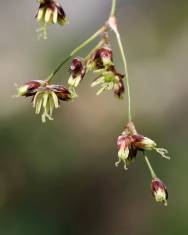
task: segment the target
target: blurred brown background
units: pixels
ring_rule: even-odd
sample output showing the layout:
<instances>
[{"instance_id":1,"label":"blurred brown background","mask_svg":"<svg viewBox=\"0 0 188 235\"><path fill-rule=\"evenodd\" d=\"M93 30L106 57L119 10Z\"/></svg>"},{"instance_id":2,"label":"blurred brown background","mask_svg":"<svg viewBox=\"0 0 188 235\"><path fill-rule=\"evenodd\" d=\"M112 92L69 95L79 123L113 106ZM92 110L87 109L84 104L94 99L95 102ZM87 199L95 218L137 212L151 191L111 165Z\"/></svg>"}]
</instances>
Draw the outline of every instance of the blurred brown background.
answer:
<instances>
[{"instance_id":1,"label":"blurred brown background","mask_svg":"<svg viewBox=\"0 0 188 235\"><path fill-rule=\"evenodd\" d=\"M116 139L126 123L127 107L127 101L117 101L110 92L96 98L95 89L90 88L91 77L85 80L79 89L80 98L74 102L63 104L61 110L55 111L55 121L42 124L39 117L35 116L29 100L11 98L16 91L13 83L21 84L28 80L45 78L66 54L77 46L100 27L109 14L111 0L66 0L62 2L71 23L63 28L56 26L50 28L48 41L37 41L35 30L38 26L34 18L37 7L36 1L14 1L6 0L0 2L0 69L1 73L0 86L0 105L1 109L0 136L0 233L4 235L42 235L78 234L101 235L130 235L143 234L164 235L188 234L187 166L188 162L187 153L187 86L188 19L187 14L188 2L173 0L160 1L146 0L118 0L118 17L124 45L126 46L131 83L132 99L134 111L134 121L139 132L144 134L158 142L160 146L168 148L173 159L169 162L162 159L155 154L150 154L151 161L155 167L157 173L167 184L169 192L169 206L166 208L159 204L155 203L150 193L150 176L141 154L134 165L126 172L120 167L115 169L114 163L117 159ZM57 81L65 84L68 76L68 63L57 77ZM111 40L119 70L123 69L115 40ZM90 49L88 48L79 55L84 55Z\"/></svg>"}]
</instances>

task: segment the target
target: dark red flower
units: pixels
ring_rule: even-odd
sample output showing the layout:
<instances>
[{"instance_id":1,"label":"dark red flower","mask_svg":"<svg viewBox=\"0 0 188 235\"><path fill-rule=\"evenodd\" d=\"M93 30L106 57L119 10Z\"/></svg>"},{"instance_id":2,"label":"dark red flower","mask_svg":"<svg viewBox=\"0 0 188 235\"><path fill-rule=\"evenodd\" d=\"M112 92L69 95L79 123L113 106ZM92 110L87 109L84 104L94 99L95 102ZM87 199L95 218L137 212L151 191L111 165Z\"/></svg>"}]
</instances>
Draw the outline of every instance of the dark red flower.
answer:
<instances>
[{"instance_id":1,"label":"dark red flower","mask_svg":"<svg viewBox=\"0 0 188 235\"><path fill-rule=\"evenodd\" d=\"M113 56L112 49L108 47L104 47L97 49L93 55L91 62L92 60L92 69L97 70L101 69L105 69L110 66L113 65Z\"/></svg>"},{"instance_id":2,"label":"dark red flower","mask_svg":"<svg viewBox=\"0 0 188 235\"><path fill-rule=\"evenodd\" d=\"M86 72L86 67L84 62L83 59L76 57L78 58L74 58L71 63L70 68L71 75L68 81L68 84L73 87L77 87L81 81L84 77Z\"/></svg>"}]
</instances>

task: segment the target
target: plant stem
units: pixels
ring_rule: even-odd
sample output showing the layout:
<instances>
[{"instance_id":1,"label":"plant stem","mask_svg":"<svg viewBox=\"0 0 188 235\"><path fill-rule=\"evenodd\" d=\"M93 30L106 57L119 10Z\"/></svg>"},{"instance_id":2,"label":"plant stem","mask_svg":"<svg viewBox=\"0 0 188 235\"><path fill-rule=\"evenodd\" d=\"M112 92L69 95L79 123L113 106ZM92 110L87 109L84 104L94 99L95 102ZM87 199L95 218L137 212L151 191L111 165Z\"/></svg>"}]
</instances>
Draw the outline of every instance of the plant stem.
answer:
<instances>
[{"instance_id":1,"label":"plant stem","mask_svg":"<svg viewBox=\"0 0 188 235\"><path fill-rule=\"evenodd\" d=\"M145 160L150 171L151 175L153 179L156 178L157 178L157 177L154 171L148 158L146 157L148 156L145 156Z\"/></svg>"},{"instance_id":2,"label":"plant stem","mask_svg":"<svg viewBox=\"0 0 188 235\"><path fill-rule=\"evenodd\" d=\"M115 15L116 7L117 0L116 2L116 0L112 0L112 4L110 16L111 17Z\"/></svg>"},{"instance_id":3,"label":"plant stem","mask_svg":"<svg viewBox=\"0 0 188 235\"><path fill-rule=\"evenodd\" d=\"M129 79L128 74L128 70L126 58L125 54L125 50L124 50L120 34L117 28L112 30L114 31L114 32L116 36L118 44L120 51L123 61L125 73L126 81L127 88L128 104L128 121L130 122L132 120L131 109L131 96Z\"/></svg>"},{"instance_id":4,"label":"plant stem","mask_svg":"<svg viewBox=\"0 0 188 235\"><path fill-rule=\"evenodd\" d=\"M109 19L107 23L116 35L117 41L119 47L123 62L124 66L126 81L127 90L128 100L128 120L129 122L132 121L131 108L131 96L129 78L128 73L128 69L127 65L126 56L125 50L124 50L120 33L119 33L116 19L115 14L117 2L117 0L112 0L112 4L111 13Z\"/></svg>"},{"instance_id":5,"label":"plant stem","mask_svg":"<svg viewBox=\"0 0 188 235\"><path fill-rule=\"evenodd\" d=\"M106 26L101 27L96 33L95 33L89 38L85 41L79 46L75 49L59 64L52 73L48 76L47 81L50 82L51 82L56 74L66 62L67 62L78 52L89 44L97 38L102 32L106 30Z\"/></svg>"}]
</instances>

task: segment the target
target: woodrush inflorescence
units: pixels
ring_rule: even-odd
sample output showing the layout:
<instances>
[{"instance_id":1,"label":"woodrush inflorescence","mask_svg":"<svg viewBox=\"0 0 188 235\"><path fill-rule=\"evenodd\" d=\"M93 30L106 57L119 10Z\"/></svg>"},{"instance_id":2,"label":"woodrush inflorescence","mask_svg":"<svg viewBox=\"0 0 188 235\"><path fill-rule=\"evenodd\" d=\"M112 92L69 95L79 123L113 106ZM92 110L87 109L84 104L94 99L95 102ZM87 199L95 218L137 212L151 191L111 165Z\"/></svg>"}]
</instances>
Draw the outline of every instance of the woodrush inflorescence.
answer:
<instances>
[{"instance_id":1,"label":"woodrush inflorescence","mask_svg":"<svg viewBox=\"0 0 188 235\"><path fill-rule=\"evenodd\" d=\"M122 162L125 170L127 170L127 167L135 161L138 154L142 153L145 158L146 163L150 171L152 179L151 184L151 188L152 194L157 202L161 202L165 205L167 205L168 193L165 185L156 175L146 154L146 152L157 152L164 158L169 159L167 150L163 148L158 148L156 142L149 138L137 133L135 126L132 120L131 103L130 88L126 58L124 49L118 27L116 16L116 8L117 0L112 0L112 5L110 14L108 19L100 29L69 54L54 70L45 80L34 80L27 82L17 89L17 96L31 97L33 106L36 114L41 114L42 122L46 122L46 120L53 120L53 110L59 108L62 101L71 101L78 97L77 92L77 88L85 78L90 71L94 74L94 79L91 83L91 87L100 86L100 87L96 94L99 95L103 92L112 90L116 98L123 99L125 88L124 82L126 83L126 87L128 104L128 120L126 126L117 139L118 160L114 165L119 166ZM38 32L46 39L47 37L47 25L58 23L63 26L67 21L67 18L64 9L58 1L54 0L38 0L39 6L36 17L41 26ZM110 44L111 30L115 35L124 67L124 74L119 72L113 58L113 52ZM56 84L52 83L56 75L65 63L67 62L72 59L70 66L70 75L67 84L67 88L60 84ZM77 56L77 53L97 39L99 39L94 48L83 58Z\"/></svg>"}]
</instances>

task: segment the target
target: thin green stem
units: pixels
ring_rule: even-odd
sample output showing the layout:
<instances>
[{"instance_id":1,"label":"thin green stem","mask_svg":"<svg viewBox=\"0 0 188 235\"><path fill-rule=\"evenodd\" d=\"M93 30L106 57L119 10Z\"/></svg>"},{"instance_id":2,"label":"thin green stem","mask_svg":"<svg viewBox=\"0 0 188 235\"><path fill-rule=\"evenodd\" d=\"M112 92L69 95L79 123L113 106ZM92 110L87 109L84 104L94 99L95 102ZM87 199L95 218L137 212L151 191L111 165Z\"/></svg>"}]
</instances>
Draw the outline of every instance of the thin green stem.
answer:
<instances>
[{"instance_id":1,"label":"thin green stem","mask_svg":"<svg viewBox=\"0 0 188 235\"><path fill-rule=\"evenodd\" d=\"M153 169L149 160L147 156L145 156L145 160L150 171L152 178L157 178L157 177Z\"/></svg>"},{"instance_id":2,"label":"thin green stem","mask_svg":"<svg viewBox=\"0 0 188 235\"><path fill-rule=\"evenodd\" d=\"M115 32L113 33L115 33L117 40L120 51L123 61L125 73L126 79L127 90L128 100L128 117L129 123L132 119L131 110L131 101L130 86L128 72L127 63L125 54L125 50L124 50L120 34L117 28L112 30Z\"/></svg>"},{"instance_id":3,"label":"thin green stem","mask_svg":"<svg viewBox=\"0 0 188 235\"><path fill-rule=\"evenodd\" d=\"M48 76L47 81L50 82L51 82L56 74L61 68L64 64L68 62L72 57L82 49L92 42L93 41L104 31L105 31L106 27L107 26L104 26L102 27L95 33L89 38L85 41L79 46L75 49L59 64L52 73Z\"/></svg>"},{"instance_id":4,"label":"thin green stem","mask_svg":"<svg viewBox=\"0 0 188 235\"><path fill-rule=\"evenodd\" d=\"M114 16L115 14L116 9L116 5L117 1L116 0L112 0L112 6L110 14L110 17Z\"/></svg>"}]
</instances>

